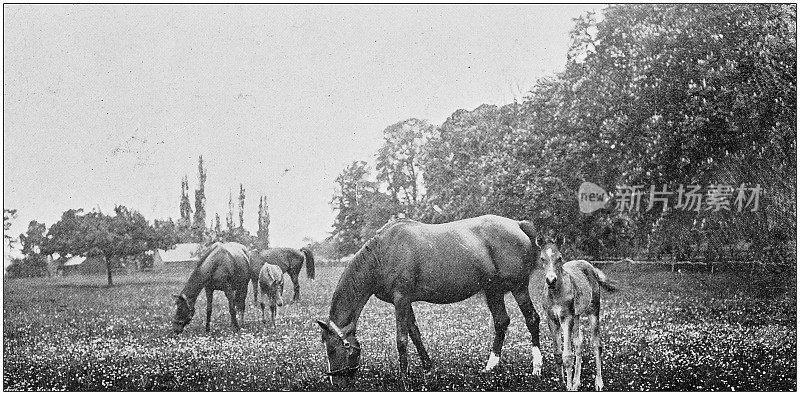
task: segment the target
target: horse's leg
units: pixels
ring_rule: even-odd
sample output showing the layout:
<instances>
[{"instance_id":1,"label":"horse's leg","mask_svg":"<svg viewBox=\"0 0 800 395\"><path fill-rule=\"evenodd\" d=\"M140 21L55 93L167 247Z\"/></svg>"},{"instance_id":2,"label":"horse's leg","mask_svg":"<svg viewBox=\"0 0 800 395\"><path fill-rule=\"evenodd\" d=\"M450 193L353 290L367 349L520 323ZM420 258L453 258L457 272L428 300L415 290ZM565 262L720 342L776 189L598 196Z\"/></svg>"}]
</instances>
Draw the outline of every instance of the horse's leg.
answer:
<instances>
[{"instance_id":1,"label":"horse's leg","mask_svg":"<svg viewBox=\"0 0 800 395\"><path fill-rule=\"evenodd\" d=\"M396 323L396 338L399 362L399 368L400 384L403 390L405 389L405 382L408 366L407 348L408 342L408 332L409 334L408 323L409 319L408 317L411 305L407 298L400 295L395 295L394 300Z\"/></svg>"},{"instance_id":2,"label":"horse's leg","mask_svg":"<svg viewBox=\"0 0 800 395\"><path fill-rule=\"evenodd\" d=\"M539 330L540 318L531 301L527 284L512 292L512 293L525 319L526 325L531 335L532 345L532 367L533 373L536 377L541 374L542 362L542 357L540 349L540 337Z\"/></svg>"},{"instance_id":3,"label":"horse's leg","mask_svg":"<svg viewBox=\"0 0 800 395\"><path fill-rule=\"evenodd\" d=\"M238 332L240 328L237 318L236 311L236 303L235 299L236 295L236 292L228 290L225 290L225 294L228 301L229 307L229 312L231 319L231 324L235 332Z\"/></svg>"},{"instance_id":4,"label":"horse's leg","mask_svg":"<svg viewBox=\"0 0 800 395\"><path fill-rule=\"evenodd\" d=\"M259 306L258 299L258 280L257 278L255 279L251 279L250 281L252 285L253 297L253 307L256 308Z\"/></svg>"},{"instance_id":5,"label":"horse's leg","mask_svg":"<svg viewBox=\"0 0 800 395\"><path fill-rule=\"evenodd\" d=\"M576 359L575 362L575 367L573 383L573 390L576 391L579 389L580 385L582 362L583 333L581 329L580 320L580 316L575 316L573 320L574 320L573 329L573 345L575 352Z\"/></svg>"},{"instance_id":6,"label":"horse's leg","mask_svg":"<svg viewBox=\"0 0 800 395\"><path fill-rule=\"evenodd\" d=\"M589 328L591 335L591 339L594 355L596 372L595 377L595 391L602 391L604 386L601 369L601 354L602 350L600 341L599 316L599 311L589 316Z\"/></svg>"},{"instance_id":7,"label":"horse's leg","mask_svg":"<svg viewBox=\"0 0 800 395\"><path fill-rule=\"evenodd\" d=\"M299 268L298 271L295 271L291 270L288 272L290 275L291 280L293 283L294 289L293 302L299 302L300 298L299 272Z\"/></svg>"},{"instance_id":8,"label":"horse's leg","mask_svg":"<svg viewBox=\"0 0 800 395\"><path fill-rule=\"evenodd\" d=\"M276 315L277 307L273 301L270 306L271 318L271 324L273 328L276 327Z\"/></svg>"},{"instance_id":9,"label":"horse's leg","mask_svg":"<svg viewBox=\"0 0 800 395\"><path fill-rule=\"evenodd\" d=\"M205 287L207 304L206 309L206 323L205 327L206 333L210 332L210 326L212 313L213 299L213 289L207 287L206 289Z\"/></svg>"},{"instance_id":10,"label":"horse's leg","mask_svg":"<svg viewBox=\"0 0 800 395\"><path fill-rule=\"evenodd\" d=\"M510 319L507 313L504 301L504 292L499 290L486 290L485 293L488 306L492 315L495 329L495 335L491 352L485 367L481 372L484 373L491 371L498 365L500 358L507 328L510 323Z\"/></svg>"},{"instance_id":11,"label":"horse's leg","mask_svg":"<svg viewBox=\"0 0 800 395\"><path fill-rule=\"evenodd\" d=\"M236 307L238 314L238 320L240 324L244 324L244 314L246 305L246 301L248 289L249 281L243 284L235 293L235 297Z\"/></svg>"},{"instance_id":12,"label":"horse's leg","mask_svg":"<svg viewBox=\"0 0 800 395\"><path fill-rule=\"evenodd\" d=\"M573 389L573 371L575 363L575 356L572 347L573 341L572 343L573 318L571 315L566 317L562 317L560 325L561 329L563 353L562 354L562 367L566 381L566 389L569 391Z\"/></svg>"},{"instance_id":13,"label":"horse's leg","mask_svg":"<svg viewBox=\"0 0 800 395\"><path fill-rule=\"evenodd\" d=\"M550 312L548 312L548 327L549 327L553 342L553 354L559 377L562 385L566 385L563 367L562 351L562 340L558 318Z\"/></svg>"},{"instance_id":14,"label":"horse's leg","mask_svg":"<svg viewBox=\"0 0 800 395\"><path fill-rule=\"evenodd\" d=\"M409 313L408 317L409 321L409 334L417 350L420 357L423 369L427 370L431 368L432 364L429 356L422 342L421 335L415 319L413 309L409 304Z\"/></svg>"}]
</instances>

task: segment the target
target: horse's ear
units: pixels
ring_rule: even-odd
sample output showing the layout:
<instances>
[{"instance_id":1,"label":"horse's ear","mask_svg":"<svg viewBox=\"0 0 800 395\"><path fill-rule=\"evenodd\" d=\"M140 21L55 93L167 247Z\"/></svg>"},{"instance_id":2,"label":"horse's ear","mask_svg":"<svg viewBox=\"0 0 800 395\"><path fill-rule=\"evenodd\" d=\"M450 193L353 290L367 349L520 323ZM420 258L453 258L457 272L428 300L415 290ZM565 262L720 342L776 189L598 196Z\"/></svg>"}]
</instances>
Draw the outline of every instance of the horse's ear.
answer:
<instances>
[{"instance_id":1,"label":"horse's ear","mask_svg":"<svg viewBox=\"0 0 800 395\"><path fill-rule=\"evenodd\" d=\"M540 241L539 242L540 235L537 234L534 240L536 246L540 248L542 247Z\"/></svg>"},{"instance_id":2,"label":"horse's ear","mask_svg":"<svg viewBox=\"0 0 800 395\"><path fill-rule=\"evenodd\" d=\"M328 325L325 323L319 320L316 320L316 323L324 330L328 332L332 332L331 331Z\"/></svg>"}]
</instances>

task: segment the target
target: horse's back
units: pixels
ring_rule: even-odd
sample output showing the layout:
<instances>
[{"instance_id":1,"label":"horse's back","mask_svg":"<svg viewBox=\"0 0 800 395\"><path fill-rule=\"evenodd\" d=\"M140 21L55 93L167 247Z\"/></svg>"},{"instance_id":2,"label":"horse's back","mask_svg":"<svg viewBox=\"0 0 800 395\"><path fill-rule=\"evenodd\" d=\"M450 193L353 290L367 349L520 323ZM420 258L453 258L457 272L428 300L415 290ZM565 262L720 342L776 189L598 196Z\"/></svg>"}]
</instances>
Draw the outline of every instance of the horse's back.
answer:
<instances>
[{"instance_id":1,"label":"horse's back","mask_svg":"<svg viewBox=\"0 0 800 395\"><path fill-rule=\"evenodd\" d=\"M564 263L563 268L564 272L568 274L572 282L574 297L574 310L577 315L581 315L590 313L594 311L599 303L600 291L600 286L592 264L584 260L575 260Z\"/></svg>"},{"instance_id":2,"label":"horse's back","mask_svg":"<svg viewBox=\"0 0 800 395\"><path fill-rule=\"evenodd\" d=\"M212 249L203 261L199 263L198 269L212 277L211 285L216 289L221 289L225 284L234 286L238 286L243 282L250 280L250 270L249 259L244 246L238 243L229 242L227 243L216 243L212 245Z\"/></svg>"},{"instance_id":3,"label":"horse's back","mask_svg":"<svg viewBox=\"0 0 800 395\"><path fill-rule=\"evenodd\" d=\"M528 258L531 247L531 241L520 228L517 221L501 217L488 215L441 224L427 224L410 220L399 220L379 232L383 271L382 278L390 278L390 283L383 284L384 289L402 289L415 294L414 299L438 303L450 303L462 300L493 284L499 285L526 281L530 272L530 262Z\"/></svg>"}]
</instances>

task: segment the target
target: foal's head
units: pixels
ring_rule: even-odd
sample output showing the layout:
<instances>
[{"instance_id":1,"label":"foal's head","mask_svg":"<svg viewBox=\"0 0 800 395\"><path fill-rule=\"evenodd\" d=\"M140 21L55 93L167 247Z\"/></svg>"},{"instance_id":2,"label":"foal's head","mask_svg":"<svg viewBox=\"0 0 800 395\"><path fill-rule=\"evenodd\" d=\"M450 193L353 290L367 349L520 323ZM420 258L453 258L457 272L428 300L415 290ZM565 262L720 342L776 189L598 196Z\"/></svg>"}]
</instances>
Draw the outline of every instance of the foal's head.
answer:
<instances>
[{"instance_id":1,"label":"foal's head","mask_svg":"<svg viewBox=\"0 0 800 395\"><path fill-rule=\"evenodd\" d=\"M562 275L563 271L563 265L564 261L560 249L564 242L563 238L561 239L561 243L557 244L556 240L550 239L540 243L537 237L536 243L540 248L539 260L545 272L545 280L548 287L553 288L557 286L558 282Z\"/></svg>"},{"instance_id":2,"label":"foal's head","mask_svg":"<svg viewBox=\"0 0 800 395\"><path fill-rule=\"evenodd\" d=\"M360 365L361 348L359 343L354 334L346 335L333 322L325 323L317 320L317 324L321 327L322 341L325 344L329 367L328 375L331 376L331 382L334 377L349 376L353 376Z\"/></svg>"},{"instance_id":3,"label":"foal's head","mask_svg":"<svg viewBox=\"0 0 800 395\"><path fill-rule=\"evenodd\" d=\"M183 330L185 326L189 324L195 312L193 305L190 305L185 295L181 294L182 295L174 295L176 306L176 311L173 320L172 328L176 334L180 334Z\"/></svg>"}]
</instances>

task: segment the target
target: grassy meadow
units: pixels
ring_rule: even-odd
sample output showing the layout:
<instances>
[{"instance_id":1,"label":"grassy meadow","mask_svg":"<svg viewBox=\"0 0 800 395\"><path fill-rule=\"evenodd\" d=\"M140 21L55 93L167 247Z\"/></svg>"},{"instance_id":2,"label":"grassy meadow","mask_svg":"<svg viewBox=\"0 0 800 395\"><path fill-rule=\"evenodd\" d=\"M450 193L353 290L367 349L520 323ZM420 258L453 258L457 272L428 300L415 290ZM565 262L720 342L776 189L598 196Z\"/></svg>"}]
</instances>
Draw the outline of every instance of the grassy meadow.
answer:
<instances>
[{"instance_id":1,"label":"grassy meadow","mask_svg":"<svg viewBox=\"0 0 800 395\"><path fill-rule=\"evenodd\" d=\"M374 298L366 305L358 326L358 336L363 348L362 368L348 388L332 388L323 373L327 366L315 320L327 317L329 300L343 268L318 268L316 282L302 276L302 301L280 309L277 329L263 328L250 294L243 329L238 335L230 331L226 299L220 291L215 294L212 332L204 333L205 296L199 297L194 320L180 336L169 331L174 307L171 294L179 292L189 273L117 275L114 288L105 287L105 275L5 280L3 286L3 390L245 390L392 390L398 388L393 307ZM780 283L746 273L678 273L620 264L605 267L606 274L618 280L625 289L615 294L603 293L601 326L604 349L604 378L607 390L796 390L797 338L796 284L793 275ZM505 297L511 319L501 363L493 374L478 374L487 359L493 333L490 315L480 294L463 302L450 305L414 304L423 339L435 364L431 372L423 373L416 352L410 344L410 390L506 390L535 391L560 389L552 357L551 339L544 319L541 324L544 367L542 377L532 377L529 335L511 295ZM587 339L583 355L582 391L593 389L594 364ZM532 296L538 306L543 273L536 271L531 281ZM290 301L292 290L288 283L285 297Z\"/></svg>"}]
</instances>

